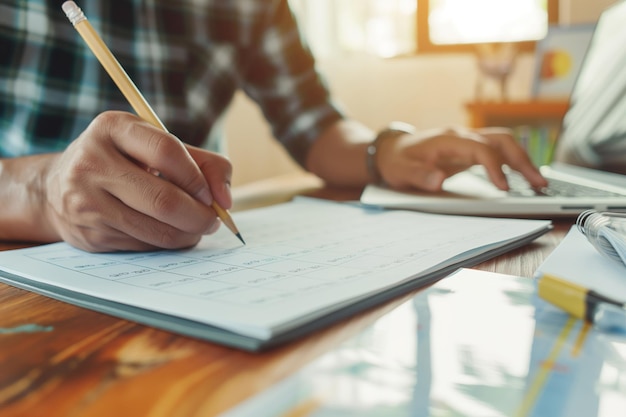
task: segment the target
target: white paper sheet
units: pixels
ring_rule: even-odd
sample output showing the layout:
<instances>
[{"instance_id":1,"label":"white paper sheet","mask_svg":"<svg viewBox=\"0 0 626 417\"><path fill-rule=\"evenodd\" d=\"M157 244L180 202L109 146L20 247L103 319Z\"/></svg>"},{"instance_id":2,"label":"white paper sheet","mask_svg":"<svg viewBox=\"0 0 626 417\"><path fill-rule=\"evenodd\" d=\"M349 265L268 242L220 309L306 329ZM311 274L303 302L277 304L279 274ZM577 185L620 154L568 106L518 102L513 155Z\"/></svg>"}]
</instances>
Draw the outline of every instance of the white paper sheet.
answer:
<instances>
[{"instance_id":1,"label":"white paper sheet","mask_svg":"<svg viewBox=\"0 0 626 417\"><path fill-rule=\"evenodd\" d=\"M338 307L369 296L399 283L462 259L470 259L476 255L476 248L518 238L549 227L550 221L540 221L457 217L398 211L367 210L351 205L308 199L301 199L289 203L235 214L234 219L248 245L243 246L224 226L214 235L205 237L198 246L190 250L147 253L90 254L61 243L0 253L0 269L39 282L89 295L208 324L260 339L269 339L273 334L299 325Z\"/></svg>"}]
</instances>

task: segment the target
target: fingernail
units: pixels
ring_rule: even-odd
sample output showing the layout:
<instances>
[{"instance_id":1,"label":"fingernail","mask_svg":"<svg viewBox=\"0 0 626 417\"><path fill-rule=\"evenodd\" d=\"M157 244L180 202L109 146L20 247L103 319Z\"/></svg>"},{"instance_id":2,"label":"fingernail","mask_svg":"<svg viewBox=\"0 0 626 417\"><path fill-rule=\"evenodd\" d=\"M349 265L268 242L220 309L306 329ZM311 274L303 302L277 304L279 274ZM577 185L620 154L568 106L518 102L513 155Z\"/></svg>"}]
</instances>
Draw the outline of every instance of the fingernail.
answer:
<instances>
[{"instance_id":1,"label":"fingernail","mask_svg":"<svg viewBox=\"0 0 626 417\"><path fill-rule=\"evenodd\" d=\"M202 190L195 195L196 199L210 206L212 204L213 200L212 195L209 190L208 188L203 188Z\"/></svg>"}]
</instances>

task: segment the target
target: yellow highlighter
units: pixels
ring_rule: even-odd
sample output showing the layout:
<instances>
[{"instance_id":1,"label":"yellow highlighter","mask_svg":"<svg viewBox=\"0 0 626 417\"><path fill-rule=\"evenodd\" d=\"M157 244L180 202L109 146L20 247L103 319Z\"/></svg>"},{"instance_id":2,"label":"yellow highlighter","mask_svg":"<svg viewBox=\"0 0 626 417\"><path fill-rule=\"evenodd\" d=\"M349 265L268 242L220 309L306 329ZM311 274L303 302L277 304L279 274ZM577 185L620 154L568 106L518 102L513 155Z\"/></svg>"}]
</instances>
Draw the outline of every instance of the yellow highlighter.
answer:
<instances>
[{"instance_id":1,"label":"yellow highlighter","mask_svg":"<svg viewBox=\"0 0 626 417\"><path fill-rule=\"evenodd\" d=\"M600 329L610 331L626 331L626 304L579 285L554 276L549 274L544 274L537 280L537 289L539 297L560 308L575 317L590 322Z\"/></svg>"}]
</instances>

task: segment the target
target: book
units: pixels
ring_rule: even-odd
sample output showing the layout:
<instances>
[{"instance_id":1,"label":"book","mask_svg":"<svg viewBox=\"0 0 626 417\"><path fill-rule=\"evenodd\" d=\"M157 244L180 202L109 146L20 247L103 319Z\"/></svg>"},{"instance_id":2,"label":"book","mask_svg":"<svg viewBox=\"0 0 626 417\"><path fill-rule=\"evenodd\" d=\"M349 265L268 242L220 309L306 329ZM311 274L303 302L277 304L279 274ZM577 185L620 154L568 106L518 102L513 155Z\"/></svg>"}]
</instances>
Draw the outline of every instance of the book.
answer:
<instances>
[{"instance_id":1,"label":"book","mask_svg":"<svg viewBox=\"0 0 626 417\"><path fill-rule=\"evenodd\" d=\"M205 237L192 249L138 253L86 253L62 242L0 253L0 281L87 308L163 329L247 350L257 351L281 344L413 289L429 284L460 267L475 264L530 242L551 229L551 222L540 220L499 219L439 215L402 211L388 211L308 198L298 198L288 203L235 213L233 218L246 238L245 246L223 227L216 233Z\"/></svg>"},{"instance_id":2,"label":"book","mask_svg":"<svg viewBox=\"0 0 626 417\"><path fill-rule=\"evenodd\" d=\"M539 298L532 279L471 269L460 269L396 307L361 331L291 375L224 412L218 417L273 417L296 416L326 417L345 416L374 417L405 416L581 417L621 415L626 408L626 397L623 382L626 377L626 336L598 331Z\"/></svg>"}]
</instances>

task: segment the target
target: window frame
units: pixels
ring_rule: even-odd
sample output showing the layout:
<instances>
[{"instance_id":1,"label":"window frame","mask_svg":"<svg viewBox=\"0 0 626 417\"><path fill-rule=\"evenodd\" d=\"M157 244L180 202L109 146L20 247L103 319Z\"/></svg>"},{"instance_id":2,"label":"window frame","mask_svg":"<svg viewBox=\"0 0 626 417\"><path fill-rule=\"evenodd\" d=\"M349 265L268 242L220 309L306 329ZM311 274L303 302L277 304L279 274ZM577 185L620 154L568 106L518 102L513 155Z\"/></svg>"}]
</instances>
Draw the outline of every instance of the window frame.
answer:
<instances>
[{"instance_id":1,"label":"window frame","mask_svg":"<svg viewBox=\"0 0 626 417\"><path fill-rule=\"evenodd\" d=\"M430 39L429 21L430 5L430 0L417 0L417 9L416 13L417 21L417 37L416 54L431 53L473 53L476 49L476 44L458 44L440 45L432 43ZM559 0L547 0L548 24L557 24L559 21ZM521 41L516 43L519 51L528 52L534 51L537 41Z\"/></svg>"}]
</instances>

